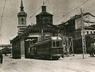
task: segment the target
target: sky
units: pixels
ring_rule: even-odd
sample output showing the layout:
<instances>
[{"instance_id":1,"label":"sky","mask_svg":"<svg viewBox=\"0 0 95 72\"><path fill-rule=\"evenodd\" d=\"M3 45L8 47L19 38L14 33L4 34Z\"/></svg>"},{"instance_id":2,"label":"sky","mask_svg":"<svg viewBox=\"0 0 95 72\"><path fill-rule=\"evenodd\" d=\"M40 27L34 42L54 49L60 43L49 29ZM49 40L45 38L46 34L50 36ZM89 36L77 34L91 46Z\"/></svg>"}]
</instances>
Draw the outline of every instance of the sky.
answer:
<instances>
[{"instance_id":1,"label":"sky","mask_svg":"<svg viewBox=\"0 0 95 72\"><path fill-rule=\"evenodd\" d=\"M54 15L53 18L53 23L54 25L58 24L62 24L60 23L64 22L69 19L76 14L80 14L80 8L83 8L83 12L89 12L93 14L94 16L95 14L95 9L94 4L95 6L95 0L45 0L45 4L47 7L47 11L52 14ZM20 10L20 4L21 0L6 0L5 9L4 6L5 0L0 0L0 44L8 44L10 43L10 39L11 41L17 34L18 29L17 28L18 22L17 18L17 14ZM43 0L23 0L24 5L24 9L27 14L28 14L27 19L27 25L32 24L30 25L36 24L36 18L35 16L41 12L41 7L43 3ZM1 20L2 13L3 11L3 16ZM4 7L4 12L3 10Z\"/></svg>"}]
</instances>

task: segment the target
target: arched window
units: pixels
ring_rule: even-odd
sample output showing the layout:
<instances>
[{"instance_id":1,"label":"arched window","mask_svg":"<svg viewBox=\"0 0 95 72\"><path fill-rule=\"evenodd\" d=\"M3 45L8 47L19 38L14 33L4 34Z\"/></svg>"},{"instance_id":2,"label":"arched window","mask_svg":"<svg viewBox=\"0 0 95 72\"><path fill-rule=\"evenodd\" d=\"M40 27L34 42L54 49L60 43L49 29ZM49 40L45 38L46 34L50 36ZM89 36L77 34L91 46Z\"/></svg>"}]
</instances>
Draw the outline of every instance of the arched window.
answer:
<instances>
[{"instance_id":1,"label":"arched window","mask_svg":"<svg viewBox=\"0 0 95 72\"><path fill-rule=\"evenodd\" d=\"M24 24L24 20L25 19L21 18L21 23Z\"/></svg>"},{"instance_id":2,"label":"arched window","mask_svg":"<svg viewBox=\"0 0 95 72\"><path fill-rule=\"evenodd\" d=\"M87 33L88 34L89 34L88 30Z\"/></svg>"},{"instance_id":3,"label":"arched window","mask_svg":"<svg viewBox=\"0 0 95 72\"><path fill-rule=\"evenodd\" d=\"M91 35L93 33L91 30Z\"/></svg>"}]
</instances>

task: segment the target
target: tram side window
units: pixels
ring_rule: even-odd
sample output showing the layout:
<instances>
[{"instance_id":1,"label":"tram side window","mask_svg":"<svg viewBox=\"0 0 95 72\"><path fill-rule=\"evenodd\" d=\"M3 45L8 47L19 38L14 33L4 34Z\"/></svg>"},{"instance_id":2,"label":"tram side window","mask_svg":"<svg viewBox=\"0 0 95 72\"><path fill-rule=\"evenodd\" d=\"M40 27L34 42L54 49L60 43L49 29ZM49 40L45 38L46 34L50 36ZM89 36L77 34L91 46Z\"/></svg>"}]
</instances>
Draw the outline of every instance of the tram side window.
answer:
<instances>
[{"instance_id":1,"label":"tram side window","mask_svg":"<svg viewBox=\"0 0 95 72\"><path fill-rule=\"evenodd\" d=\"M60 42L58 41L56 41L56 46L59 47L60 46Z\"/></svg>"},{"instance_id":2,"label":"tram side window","mask_svg":"<svg viewBox=\"0 0 95 72\"><path fill-rule=\"evenodd\" d=\"M56 47L56 41L53 41L53 45L51 46Z\"/></svg>"},{"instance_id":3,"label":"tram side window","mask_svg":"<svg viewBox=\"0 0 95 72\"><path fill-rule=\"evenodd\" d=\"M60 42L58 41L53 41L52 45L53 44L52 46L55 47L59 47L60 46Z\"/></svg>"}]
</instances>

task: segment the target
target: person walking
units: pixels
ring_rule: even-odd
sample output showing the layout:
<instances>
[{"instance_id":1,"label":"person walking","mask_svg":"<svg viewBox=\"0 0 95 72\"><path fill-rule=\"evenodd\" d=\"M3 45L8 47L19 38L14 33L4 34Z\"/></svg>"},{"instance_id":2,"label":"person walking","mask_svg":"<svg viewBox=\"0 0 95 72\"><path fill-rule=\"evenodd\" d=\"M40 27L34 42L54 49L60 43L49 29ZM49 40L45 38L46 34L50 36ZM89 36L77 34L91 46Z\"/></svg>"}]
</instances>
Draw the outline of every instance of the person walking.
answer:
<instances>
[{"instance_id":1,"label":"person walking","mask_svg":"<svg viewBox=\"0 0 95 72\"><path fill-rule=\"evenodd\" d=\"M3 56L1 51L0 53L0 62L2 65L3 61Z\"/></svg>"},{"instance_id":2,"label":"person walking","mask_svg":"<svg viewBox=\"0 0 95 72\"><path fill-rule=\"evenodd\" d=\"M89 53L91 57L94 57L95 50L94 43L92 43L90 48L89 49Z\"/></svg>"}]
</instances>

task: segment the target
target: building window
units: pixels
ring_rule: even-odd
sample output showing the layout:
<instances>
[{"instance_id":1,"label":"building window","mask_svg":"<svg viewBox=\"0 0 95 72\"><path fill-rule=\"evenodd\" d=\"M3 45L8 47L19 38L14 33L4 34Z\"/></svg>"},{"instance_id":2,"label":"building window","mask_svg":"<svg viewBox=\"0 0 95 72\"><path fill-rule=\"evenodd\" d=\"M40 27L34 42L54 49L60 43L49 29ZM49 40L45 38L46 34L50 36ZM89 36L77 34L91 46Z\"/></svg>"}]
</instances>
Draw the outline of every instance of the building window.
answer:
<instances>
[{"instance_id":1,"label":"building window","mask_svg":"<svg viewBox=\"0 0 95 72\"><path fill-rule=\"evenodd\" d=\"M23 22L24 20L22 17L21 21Z\"/></svg>"},{"instance_id":2,"label":"building window","mask_svg":"<svg viewBox=\"0 0 95 72\"><path fill-rule=\"evenodd\" d=\"M60 46L60 42L58 41L56 41L56 46L59 47Z\"/></svg>"},{"instance_id":3,"label":"building window","mask_svg":"<svg viewBox=\"0 0 95 72\"><path fill-rule=\"evenodd\" d=\"M92 30L91 33L92 35Z\"/></svg>"},{"instance_id":4,"label":"building window","mask_svg":"<svg viewBox=\"0 0 95 72\"><path fill-rule=\"evenodd\" d=\"M52 46L55 47L56 47L56 43L57 42L53 41Z\"/></svg>"},{"instance_id":5,"label":"building window","mask_svg":"<svg viewBox=\"0 0 95 72\"><path fill-rule=\"evenodd\" d=\"M88 30L87 33L88 34L89 34Z\"/></svg>"},{"instance_id":6,"label":"building window","mask_svg":"<svg viewBox=\"0 0 95 72\"><path fill-rule=\"evenodd\" d=\"M24 19L22 17L21 20L22 24L24 24Z\"/></svg>"}]
</instances>

